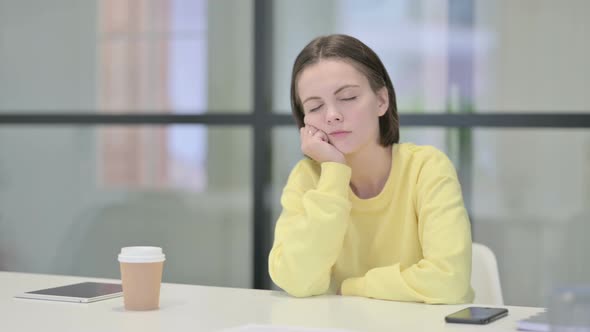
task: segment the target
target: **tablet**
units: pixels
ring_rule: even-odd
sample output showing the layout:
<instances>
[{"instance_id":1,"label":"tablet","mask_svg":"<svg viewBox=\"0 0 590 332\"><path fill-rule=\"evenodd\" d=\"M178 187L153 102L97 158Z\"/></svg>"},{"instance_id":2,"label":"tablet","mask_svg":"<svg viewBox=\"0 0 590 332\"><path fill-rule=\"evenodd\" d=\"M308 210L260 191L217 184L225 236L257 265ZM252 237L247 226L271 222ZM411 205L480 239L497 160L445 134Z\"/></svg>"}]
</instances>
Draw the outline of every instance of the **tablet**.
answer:
<instances>
[{"instance_id":1,"label":"tablet","mask_svg":"<svg viewBox=\"0 0 590 332\"><path fill-rule=\"evenodd\" d=\"M94 282L84 282L80 283L74 284L59 287L44 289L22 293L15 296L17 298L35 299L70 302L88 303L113 298L118 297L122 295L122 288L121 284Z\"/></svg>"}]
</instances>

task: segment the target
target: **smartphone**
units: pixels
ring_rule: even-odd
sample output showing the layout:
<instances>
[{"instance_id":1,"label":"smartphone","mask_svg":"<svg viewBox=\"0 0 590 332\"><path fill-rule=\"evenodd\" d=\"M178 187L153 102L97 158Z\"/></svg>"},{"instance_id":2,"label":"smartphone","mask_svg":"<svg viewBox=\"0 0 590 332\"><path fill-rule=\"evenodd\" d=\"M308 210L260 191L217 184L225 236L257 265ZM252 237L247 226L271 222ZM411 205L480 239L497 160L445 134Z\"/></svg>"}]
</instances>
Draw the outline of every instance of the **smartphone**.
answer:
<instances>
[{"instance_id":1,"label":"smartphone","mask_svg":"<svg viewBox=\"0 0 590 332\"><path fill-rule=\"evenodd\" d=\"M453 313L445 317L445 321L449 323L478 324L487 324L508 315L508 310L504 308L476 307L469 307Z\"/></svg>"}]
</instances>

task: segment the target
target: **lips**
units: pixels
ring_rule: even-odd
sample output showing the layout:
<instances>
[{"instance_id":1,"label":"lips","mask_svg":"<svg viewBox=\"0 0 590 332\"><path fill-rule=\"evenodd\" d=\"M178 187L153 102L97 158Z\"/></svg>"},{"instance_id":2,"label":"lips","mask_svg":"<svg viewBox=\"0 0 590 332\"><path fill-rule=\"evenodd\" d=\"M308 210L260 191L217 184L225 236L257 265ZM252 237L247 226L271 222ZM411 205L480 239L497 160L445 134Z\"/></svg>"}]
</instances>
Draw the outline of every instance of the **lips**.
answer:
<instances>
[{"instance_id":1,"label":"lips","mask_svg":"<svg viewBox=\"0 0 590 332\"><path fill-rule=\"evenodd\" d=\"M329 133L329 136L335 138L341 138L346 136L352 132L349 131L336 131Z\"/></svg>"}]
</instances>

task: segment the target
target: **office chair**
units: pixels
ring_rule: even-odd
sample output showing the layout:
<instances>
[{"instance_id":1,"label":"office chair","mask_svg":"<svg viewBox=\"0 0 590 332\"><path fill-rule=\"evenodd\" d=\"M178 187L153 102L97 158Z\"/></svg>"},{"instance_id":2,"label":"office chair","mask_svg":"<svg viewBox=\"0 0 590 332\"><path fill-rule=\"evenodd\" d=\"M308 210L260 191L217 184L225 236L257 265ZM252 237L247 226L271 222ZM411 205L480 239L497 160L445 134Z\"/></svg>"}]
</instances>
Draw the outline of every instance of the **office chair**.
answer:
<instances>
[{"instance_id":1,"label":"office chair","mask_svg":"<svg viewBox=\"0 0 590 332\"><path fill-rule=\"evenodd\" d=\"M496 258L493 252L485 245L477 243L473 243L472 250L472 267L471 284L475 292L474 304L504 305L499 275Z\"/></svg>"}]
</instances>

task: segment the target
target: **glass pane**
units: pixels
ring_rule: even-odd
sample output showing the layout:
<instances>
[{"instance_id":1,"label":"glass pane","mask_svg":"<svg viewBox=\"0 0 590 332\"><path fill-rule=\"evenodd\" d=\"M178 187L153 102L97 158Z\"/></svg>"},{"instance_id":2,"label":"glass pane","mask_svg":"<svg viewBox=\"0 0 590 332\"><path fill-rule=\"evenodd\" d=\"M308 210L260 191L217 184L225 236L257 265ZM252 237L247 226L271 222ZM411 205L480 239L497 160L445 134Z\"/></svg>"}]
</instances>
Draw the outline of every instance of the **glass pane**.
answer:
<instances>
[{"instance_id":1,"label":"glass pane","mask_svg":"<svg viewBox=\"0 0 590 332\"><path fill-rule=\"evenodd\" d=\"M252 104L251 87L253 78L252 61L253 40L252 33L252 1L228 0L222 1L200 0L167 0L155 1L107 0L85 1L72 6L70 1L59 0L46 4L12 1L1 3L0 28L3 37L0 52L0 112L71 112L80 113L110 112L121 113L154 112L158 113L251 112ZM43 61L39 61L38 54L43 54Z\"/></svg>"},{"instance_id":2,"label":"glass pane","mask_svg":"<svg viewBox=\"0 0 590 332\"><path fill-rule=\"evenodd\" d=\"M291 69L296 55L313 37L333 33L345 33L355 36L374 49L387 67L398 96L398 106L401 113L504 112L587 112L590 108L590 97L586 90L590 83L590 69L586 59L590 58L590 47L584 32L590 30L590 22L585 14L590 11L590 1L575 1L565 7L556 2L532 0L470 1L405 0L360 2L352 0L316 1L311 0L299 1L279 0L275 2L274 39L274 108L276 112L290 112L289 91ZM301 17L305 17L306 24L301 24Z\"/></svg>"},{"instance_id":3,"label":"glass pane","mask_svg":"<svg viewBox=\"0 0 590 332\"><path fill-rule=\"evenodd\" d=\"M590 231L590 133L586 130L511 130L475 129L473 139L473 203L472 216L474 240L488 245L497 255L505 303L512 305L546 306L546 296L557 286L590 281L590 268L587 257L590 247L586 238Z\"/></svg>"},{"instance_id":4,"label":"glass pane","mask_svg":"<svg viewBox=\"0 0 590 332\"><path fill-rule=\"evenodd\" d=\"M537 1L533 0L517 1L504 0L491 2L483 0L478 0L475 8L475 25L473 29L480 36L479 51L474 54L475 63L474 68L475 108L479 112L588 112L590 108L590 97L587 92L587 88L590 84L590 67L586 61L590 56L590 48L585 31L590 30L590 22L586 15L590 10L590 1L573 1L564 7L553 1Z\"/></svg>"},{"instance_id":5,"label":"glass pane","mask_svg":"<svg viewBox=\"0 0 590 332\"><path fill-rule=\"evenodd\" d=\"M74 6L71 1L59 0L54 2L12 1L0 1L0 112L43 112L72 110L87 111L94 108L97 101L96 92L98 88L96 80L97 41L96 34L96 3L89 1L77 2Z\"/></svg>"},{"instance_id":6,"label":"glass pane","mask_svg":"<svg viewBox=\"0 0 590 332\"><path fill-rule=\"evenodd\" d=\"M0 127L0 252L0 270L119 278L116 255L120 247L131 245L155 245L164 247L167 257L164 275L164 281L224 286L251 287L252 260L251 133L249 129L225 127L207 128L200 126L132 127L107 126L94 128L64 127Z\"/></svg>"},{"instance_id":7,"label":"glass pane","mask_svg":"<svg viewBox=\"0 0 590 332\"><path fill-rule=\"evenodd\" d=\"M274 232L274 224L278 218L281 211L280 198L284 187L291 171L297 162L304 158L300 148L299 132L293 124L293 126L277 127L272 130L272 184L271 195L272 199L271 203L272 211L272 226Z\"/></svg>"}]
</instances>

